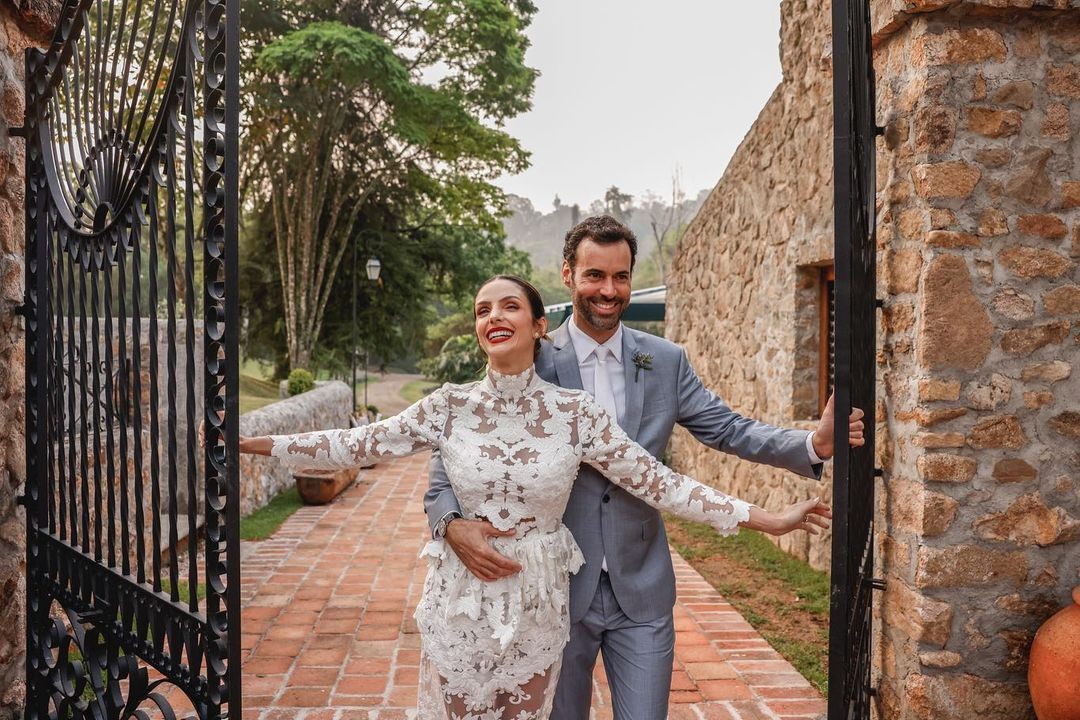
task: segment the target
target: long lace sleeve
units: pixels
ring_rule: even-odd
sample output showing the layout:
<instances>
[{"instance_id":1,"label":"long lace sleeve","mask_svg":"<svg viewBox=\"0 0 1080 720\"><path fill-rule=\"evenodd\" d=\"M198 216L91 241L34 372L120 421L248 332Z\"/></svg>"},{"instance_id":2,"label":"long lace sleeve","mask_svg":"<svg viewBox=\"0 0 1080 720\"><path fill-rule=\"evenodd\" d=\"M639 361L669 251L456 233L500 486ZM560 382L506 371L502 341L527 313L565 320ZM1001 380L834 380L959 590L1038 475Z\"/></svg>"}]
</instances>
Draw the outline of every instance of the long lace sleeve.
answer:
<instances>
[{"instance_id":1,"label":"long lace sleeve","mask_svg":"<svg viewBox=\"0 0 1080 720\"><path fill-rule=\"evenodd\" d=\"M290 435L272 436L272 454L288 467L295 469L337 469L359 466L367 461L407 456L438 445L447 420L448 404L445 385L396 415L375 423L351 429L321 431Z\"/></svg>"},{"instance_id":2,"label":"long lace sleeve","mask_svg":"<svg viewBox=\"0 0 1080 720\"><path fill-rule=\"evenodd\" d=\"M723 493L668 468L628 437L613 419L592 397L584 395L578 415L578 428L583 450L583 460L596 468L611 481L655 508L669 512L686 519L707 523L723 535L731 535L737 532L739 523L748 520L751 504Z\"/></svg>"}]
</instances>

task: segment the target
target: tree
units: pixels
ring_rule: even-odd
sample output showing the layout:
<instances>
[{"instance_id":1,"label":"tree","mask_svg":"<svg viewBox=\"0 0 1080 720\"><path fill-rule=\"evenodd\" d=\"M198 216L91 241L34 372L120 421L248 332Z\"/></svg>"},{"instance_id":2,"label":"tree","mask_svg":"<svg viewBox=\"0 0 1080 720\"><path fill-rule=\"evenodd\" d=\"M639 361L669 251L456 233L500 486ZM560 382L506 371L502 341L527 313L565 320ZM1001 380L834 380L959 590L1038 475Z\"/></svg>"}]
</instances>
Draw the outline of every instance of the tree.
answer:
<instances>
[{"instance_id":1,"label":"tree","mask_svg":"<svg viewBox=\"0 0 1080 720\"><path fill-rule=\"evenodd\" d=\"M246 104L250 174L244 181L273 244L282 301L282 319L291 367L309 366L333 300L342 260L362 229L363 209L378 197L383 209L398 212L390 226L399 240L424 232L460 242L467 236L481 246L502 242L497 218L504 196L490 181L504 172L520 172L528 158L515 139L501 129L505 121L529 107L536 72L524 65L525 28L536 8L525 0L448 0L441 2L310 2L253 0L247 4L258 12L247 51L255 60Z\"/></svg>"},{"instance_id":2,"label":"tree","mask_svg":"<svg viewBox=\"0 0 1080 720\"><path fill-rule=\"evenodd\" d=\"M645 198L645 204L649 219L650 228L655 244L655 249L651 256L656 264L661 284L666 283L666 270L667 262L684 230L684 204L686 197L681 187L679 170L677 167L672 175L671 194L670 204L665 203L664 199L649 192Z\"/></svg>"},{"instance_id":3,"label":"tree","mask_svg":"<svg viewBox=\"0 0 1080 720\"><path fill-rule=\"evenodd\" d=\"M632 195L621 192L618 187L613 185L606 191L604 199L604 208L605 212L624 224L629 225L632 212L631 204L633 199Z\"/></svg>"},{"instance_id":4,"label":"tree","mask_svg":"<svg viewBox=\"0 0 1080 720\"><path fill-rule=\"evenodd\" d=\"M379 195L368 200L357 221L357 229L333 283L320 337L310 359L311 366L345 376L354 349L370 349L371 359L381 363L422 349L428 327L436 313L431 299L438 297L444 310L458 308L471 314L471 299L478 284L495 273L508 272L527 276L531 268L526 254L505 245L501 235L466 226L430 225L422 228L397 225L399 219L407 216L406 208L396 204L411 205L408 196L397 196L395 203ZM245 348L249 355L274 360L276 375L285 376L289 364L287 355L279 354L286 341L282 295L276 277L275 258L259 251L259 246L273 248L272 228L265 233L252 232L244 254L251 259L245 265L242 290L245 294L246 320ZM379 284L373 284L367 278L365 266L368 257L378 257L383 265ZM357 289L357 319L354 327L352 309L352 287ZM359 252L355 268L351 251L354 241ZM257 216L251 224L259 225Z\"/></svg>"}]
</instances>

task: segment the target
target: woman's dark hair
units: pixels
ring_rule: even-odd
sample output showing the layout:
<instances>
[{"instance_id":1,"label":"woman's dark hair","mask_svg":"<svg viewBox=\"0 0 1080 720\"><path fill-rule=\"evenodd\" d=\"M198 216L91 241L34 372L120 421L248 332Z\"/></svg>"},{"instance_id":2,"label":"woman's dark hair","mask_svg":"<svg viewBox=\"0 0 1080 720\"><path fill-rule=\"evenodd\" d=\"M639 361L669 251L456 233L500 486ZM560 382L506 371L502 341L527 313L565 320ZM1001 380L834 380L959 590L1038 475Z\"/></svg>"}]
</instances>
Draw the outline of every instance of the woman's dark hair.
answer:
<instances>
[{"instance_id":1,"label":"woman's dark hair","mask_svg":"<svg viewBox=\"0 0 1080 720\"><path fill-rule=\"evenodd\" d=\"M532 284L526 280L517 276L500 274L489 278L478 287L476 294L489 284L495 281L502 280L513 282L523 290L530 307L534 322L546 317L545 307L539 290ZM541 348L541 340L537 339L534 346L534 359L538 356ZM542 338L546 339L546 335Z\"/></svg>"},{"instance_id":2,"label":"woman's dark hair","mask_svg":"<svg viewBox=\"0 0 1080 720\"><path fill-rule=\"evenodd\" d=\"M631 270L636 262L637 244L636 237L630 228L609 215L601 215L586 218L571 228L565 238L563 253L564 259L568 262L571 269L576 267L576 254L578 247L583 240L588 238L600 244L612 244L620 242L627 242L631 253Z\"/></svg>"}]
</instances>

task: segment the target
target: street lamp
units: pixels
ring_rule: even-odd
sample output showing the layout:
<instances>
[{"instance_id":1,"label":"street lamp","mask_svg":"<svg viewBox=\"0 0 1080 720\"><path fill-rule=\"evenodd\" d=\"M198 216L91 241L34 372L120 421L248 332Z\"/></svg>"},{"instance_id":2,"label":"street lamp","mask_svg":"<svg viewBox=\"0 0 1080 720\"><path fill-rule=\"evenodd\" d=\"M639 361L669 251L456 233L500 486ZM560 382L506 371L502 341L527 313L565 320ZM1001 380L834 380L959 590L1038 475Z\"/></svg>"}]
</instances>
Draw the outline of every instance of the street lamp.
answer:
<instances>
[{"instance_id":1,"label":"street lamp","mask_svg":"<svg viewBox=\"0 0 1080 720\"><path fill-rule=\"evenodd\" d=\"M381 263L376 257L370 257L366 264L366 270L369 281L376 283L379 279L381 268ZM364 381L365 381L364 396L364 414L367 415L368 411L368 367L369 361L368 354L368 350L370 343L370 323L369 326L369 338L365 346Z\"/></svg>"}]
</instances>

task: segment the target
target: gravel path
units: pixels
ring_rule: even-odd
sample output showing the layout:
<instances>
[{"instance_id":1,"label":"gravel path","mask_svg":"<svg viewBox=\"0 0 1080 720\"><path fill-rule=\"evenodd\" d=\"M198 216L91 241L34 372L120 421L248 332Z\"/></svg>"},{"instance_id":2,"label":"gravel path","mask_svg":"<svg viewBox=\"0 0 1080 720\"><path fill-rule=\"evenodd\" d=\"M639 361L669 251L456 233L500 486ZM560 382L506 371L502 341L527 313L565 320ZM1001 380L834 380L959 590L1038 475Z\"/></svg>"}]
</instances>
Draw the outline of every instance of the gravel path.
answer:
<instances>
[{"instance_id":1,"label":"gravel path","mask_svg":"<svg viewBox=\"0 0 1080 720\"><path fill-rule=\"evenodd\" d=\"M368 376L373 379L377 378L379 382L372 382L368 388L368 404L375 405L379 410L383 417L395 414L408 407L410 403L400 395L402 388L410 382L423 379L422 375L416 374L388 373L386 374L372 374ZM359 393L359 403L363 404L363 391L361 386Z\"/></svg>"}]
</instances>

